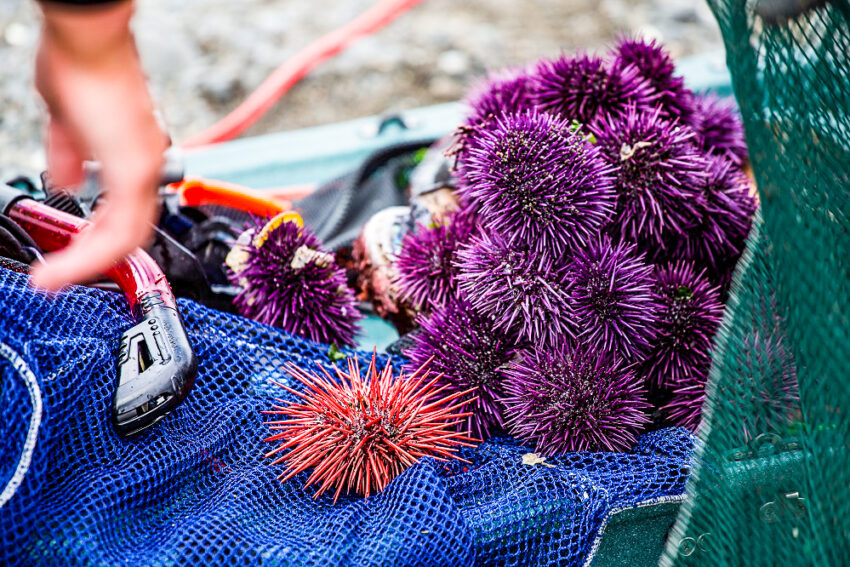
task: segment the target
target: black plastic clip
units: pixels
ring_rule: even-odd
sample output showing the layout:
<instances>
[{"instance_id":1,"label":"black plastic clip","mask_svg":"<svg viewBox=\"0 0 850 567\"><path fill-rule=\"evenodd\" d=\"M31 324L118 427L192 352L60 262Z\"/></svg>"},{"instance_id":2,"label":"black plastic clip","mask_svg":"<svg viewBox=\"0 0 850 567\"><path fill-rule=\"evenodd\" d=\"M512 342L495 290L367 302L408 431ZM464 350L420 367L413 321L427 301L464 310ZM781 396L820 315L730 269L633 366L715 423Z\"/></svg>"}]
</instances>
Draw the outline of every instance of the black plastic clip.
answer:
<instances>
[{"instance_id":1,"label":"black plastic clip","mask_svg":"<svg viewBox=\"0 0 850 567\"><path fill-rule=\"evenodd\" d=\"M119 374L112 415L115 429L123 436L130 436L140 432L158 422L182 402L192 387L196 373L196 360L177 311L167 306L158 292L151 292L141 299L139 305L140 322L122 335L118 364Z\"/></svg>"}]
</instances>

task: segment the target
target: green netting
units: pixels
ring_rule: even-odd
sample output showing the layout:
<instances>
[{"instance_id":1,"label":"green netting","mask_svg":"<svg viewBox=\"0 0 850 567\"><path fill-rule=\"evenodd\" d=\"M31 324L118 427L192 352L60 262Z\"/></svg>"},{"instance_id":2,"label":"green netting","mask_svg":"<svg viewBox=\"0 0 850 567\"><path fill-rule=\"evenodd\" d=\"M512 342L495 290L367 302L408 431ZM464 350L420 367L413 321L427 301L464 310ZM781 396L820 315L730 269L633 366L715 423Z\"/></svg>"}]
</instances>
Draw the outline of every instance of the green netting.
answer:
<instances>
[{"instance_id":1,"label":"green netting","mask_svg":"<svg viewBox=\"0 0 850 567\"><path fill-rule=\"evenodd\" d=\"M661 565L843 565L850 563L850 330L850 201L850 7L846 1L800 3L816 6L788 20L768 22L759 17L756 2L744 0L709 0L724 35L735 92L743 115L751 159L763 206L737 274L723 328L716 346L700 435L699 461L689 482L689 499L683 506L661 561Z\"/></svg>"}]
</instances>

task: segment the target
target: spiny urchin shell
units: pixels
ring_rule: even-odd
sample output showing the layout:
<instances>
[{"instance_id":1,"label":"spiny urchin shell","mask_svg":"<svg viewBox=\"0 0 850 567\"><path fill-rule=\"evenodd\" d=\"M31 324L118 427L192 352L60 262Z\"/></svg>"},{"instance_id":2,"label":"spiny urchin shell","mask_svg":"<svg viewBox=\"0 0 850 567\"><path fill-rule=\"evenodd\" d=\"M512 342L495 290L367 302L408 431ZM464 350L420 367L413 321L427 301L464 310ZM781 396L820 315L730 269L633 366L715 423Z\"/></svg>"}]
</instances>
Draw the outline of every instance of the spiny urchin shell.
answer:
<instances>
[{"instance_id":1,"label":"spiny urchin shell","mask_svg":"<svg viewBox=\"0 0 850 567\"><path fill-rule=\"evenodd\" d=\"M525 352L505 370L507 395L503 398L511 434L526 442L534 444L536 452L546 456L572 451L626 451L632 447L641 428L648 423L646 393L633 368L604 352L572 345L567 340L556 348L537 349Z\"/></svg>"},{"instance_id":2,"label":"spiny urchin shell","mask_svg":"<svg viewBox=\"0 0 850 567\"><path fill-rule=\"evenodd\" d=\"M685 238L676 239L672 244L674 258L692 260L699 265L708 268L712 277L721 276L729 267L734 265L743 250L757 205L746 177L737 166L726 159L714 156L708 159L707 176L704 181L703 206L697 223L688 228Z\"/></svg>"},{"instance_id":3,"label":"spiny urchin shell","mask_svg":"<svg viewBox=\"0 0 850 567\"><path fill-rule=\"evenodd\" d=\"M697 272L693 263L683 261L656 268L654 298L660 306L656 337L652 342L651 349L643 365L643 374L652 386L663 388L679 387L690 376L706 376L710 365L712 342L723 312L723 306L719 299L719 290L710 283L703 271Z\"/></svg>"},{"instance_id":4,"label":"spiny urchin shell","mask_svg":"<svg viewBox=\"0 0 850 567\"><path fill-rule=\"evenodd\" d=\"M366 496L380 491L394 478L422 457L429 456L439 459L459 459L454 453L461 447L471 447L474 440L456 429L469 415L461 412L463 392L446 394L426 368L420 368L408 377L394 375L390 363L378 372L374 355L364 377L356 359L348 359L347 372L334 367L335 377L319 364L321 374L305 371L290 363L283 367L298 384L292 387L274 381L293 397L288 400L278 400L271 410L262 413L281 417L267 424L275 433L264 441L280 443L278 447L266 454L268 458L283 452L272 464L286 463L286 468L279 478L284 481L301 472L312 469L304 488L317 484L316 499L327 490L334 490L334 503L343 491Z\"/></svg>"},{"instance_id":5,"label":"spiny urchin shell","mask_svg":"<svg viewBox=\"0 0 850 567\"><path fill-rule=\"evenodd\" d=\"M645 353L655 332L658 307L654 301L652 291L654 282L653 271L633 244L622 242L615 245L607 237L594 240L574 257L570 269L571 288L570 299L580 340L592 348L616 354L628 361L633 361Z\"/></svg>"},{"instance_id":6,"label":"spiny urchin shell","mask_svg":"<svg viewBox=\"0 0 850 567\"><path fill-rule=\"evenodd\" d=\"M465 391L473 387L476 398L467 409L473 413L468 419L468 426L477 437L486 438L503 426L504 418L502 406L498 400L503 396L503 368L514 355L516 339L494 331L491 321L479 315L467 304L462 301L454 301L434 310L430 315L420 317L420 330L413 334L414 345L403 351L409 360L408 369L418 368L433 357L430 368L433 372L442 374L441 383L447 385L450 391Z\"/></svg>"},{"instance_id":7,"label":"spiny urchin shell","mask_svg":"<svg viewBox=\"0 0 850 567\"><path fill-rule=\"evenodd\" d=\"M358 329L357 323L361 318L353 291L348 287L345 270L337 266L333 257L322 249L320 241L305 228L293 222L285 221L276 226L270 225L263 228L258 224L254 232L263 238L254 237L251 245L243 247L245 258L239 270L230 275L232 282L244 288L233 301L240 314L263 323L280 327L289 332L319 342L352 345Z\"/></svg>"},{"instance_id":8,"label":"spiny urchin shell","mask_svg":"<svg viewBox=\"0 0 850 567\"><path fill-rule=\"evenodd\" d=\"M676 121L664 120L657 109L650 112L640 112L632 106L623 118L601 121L595 132L603 157L616 169L617 208L608 230L618 238L636 242L643 251L663 251L665 241L684 234L685 230L698 219L701 203L706 161L693 144L694 133Z\"/></svg>"},{"instance_id":9,"label":"spiny urchin shell","mask_svg":"<svg viewBox=\"0 0 850 567\"><path fill-rule=\"evenodd\" d=\"M615 67L635 66L639 75L646 80L658 96L656 104L660 106L662 114L666 116L677 116L684 119L690 116L695 110L695 96L693 92L685 87L683 78L675 74L675 65L673 60L664 48L654 40L645 40L634 38L621 38L614 50L615 59L611 66Z\"/></svg>"},{"instance_id":10,"label":"spiny urchin shell","mask_svg":"<svg viewBox=\"0 0 850 567\"><path fill-rule=\"evenodd\" d=\"M405 235L396 263L398 274L397 282L401 292L401 298L412 303L417 310L430 305L443 305L456 294L457 269L455 265L456 254L460 246L468 242L476 227L476 222L473 215L462 212L458 212L443 220L438 220L430 227L419 225L416 230Z\"/></svg>"},{"instance_id":11,"label":"spiny urchin shell","mask_svg":"<svg viewBox=\"0 0 850 567\"><path fill-rule=\"evenodd\" d=\"M530 99L530 80L527 72L523 69L509 69L504 71L488 74L487 78L474 86L466 100L469 111L466 123L470 126L485 126L495 124L496 118L503 114L516 113L531 109L533 105Z\"/></svg>"},{"instance_id":12,"label":"spiny urchin shell","mask_svg":"<svg viewBox=\"0 0 850 567\"><path fill-rule=\"evenodd\" d=\"M612 214L615 200L612 169L600 156L598 149L586 141L581 133L573 131L570 124L544 113L532 112L499 117L495 127L480 133L475 146L462 160L461 170L465 179L460 194L479 208L481 225L484 230L501 234L513 245L523 246L547 253L559 253L582 245L591 236L595 235Z\"/></svg>"},{"instance_id":13,"label":"spiny urchin shell","mask_svg":"<svg viewBox=\"0 0 850 567\"><path fill-rule=\"evenodd\" d=\"M748 155L742 123L733 99L729 98L723 99L713 95L707 95L696 99L696 110L691 118L690 123L697 134L697 143L702 151L724 157L740 167L748 160Z\"/></svg>"},{"instance_id":14,"label":"spiny urchin shell","mask_svg":"<svg viewBox=\"0 0 850 567\"><path fill-rule=\"evenodd\" d=\"M496 234L482 234L458 251L458 285L462 296L467 299L476 311L492 319L494 328L507 333L515 331L521 339L538 344L552 343L567 335L573 336L573 317L569 302L568 262L558 255L512 246Z\"/></svg>"},{"instance_id":15,"label":"spiny urchin shell","mask_svg":"<svg viewBox=\"0 0 850 567\"><path fill-rule=\"evenodd\" d=\"M609 67L602 58L590 55L581 55L574 57L563 55L556 60L541 60L532 75L533 85L532 99L539 109L557 114L567 120L575 120L582 124L590 125L601 119L623 114L631 104L643 110L648 110L654 106L657 97L646 80L639 75L637 68L630 65Z\"/></svg>"}]
</instances>

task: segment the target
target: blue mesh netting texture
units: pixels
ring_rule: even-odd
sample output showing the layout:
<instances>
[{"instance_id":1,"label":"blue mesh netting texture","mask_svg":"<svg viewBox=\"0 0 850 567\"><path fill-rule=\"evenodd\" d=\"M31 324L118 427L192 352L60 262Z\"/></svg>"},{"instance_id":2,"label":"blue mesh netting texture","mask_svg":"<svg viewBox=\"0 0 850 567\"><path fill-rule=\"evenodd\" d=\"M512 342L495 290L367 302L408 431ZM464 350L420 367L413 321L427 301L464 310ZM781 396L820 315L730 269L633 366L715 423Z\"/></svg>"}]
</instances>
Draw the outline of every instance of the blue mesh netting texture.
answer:
<instances>
[{"instance_id":1,"label":"blue mesh netting texture","mask_svg":"<svg viewBox=\"0 0 850 567\"><path fill-rule=\"evenodd\" d=\"M179 303L199 364L199 375L191 395L171 416L137 438L121 439L111 429L109 417L115 379L115 353L121 333L133 324L124 300L118 294L82 288L52 297L28 289L26 275L0 268L0 556L1 565L210 565L233 564L296 565L575 565L584 561L608 511L684 492L693 438L681 428L645 434L630 454L582 453L548 459L552 466L522 464L522 455L531 451L510 439L496 438L464 453L470 464L424 459L392 482L384 492L369 498L344 497L334 506L330 494L315 500L302 487L304 475L282 484L276 478L281 469L263 459L267 430L261 413L283 390L270 385L269 378L291 383L280 369L284 362L329 364L326 346L299 339L278 330L185 301Z\"/></svg>"}]
</instances>

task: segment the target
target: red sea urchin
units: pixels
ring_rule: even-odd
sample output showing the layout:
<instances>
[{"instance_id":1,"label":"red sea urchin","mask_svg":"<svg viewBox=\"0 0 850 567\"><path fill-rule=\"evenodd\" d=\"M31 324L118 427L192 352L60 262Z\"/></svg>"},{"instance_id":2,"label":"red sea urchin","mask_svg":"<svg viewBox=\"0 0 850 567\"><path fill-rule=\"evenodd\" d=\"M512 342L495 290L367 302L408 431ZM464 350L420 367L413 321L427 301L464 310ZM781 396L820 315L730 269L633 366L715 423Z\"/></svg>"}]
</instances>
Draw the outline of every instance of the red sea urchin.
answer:
<instances>
[{"instance_id":1,"label":"red sea urchin","mask_svg":"<svg viewBox=\"0 0 850 567\"><path fill-rule=\"evenodd\" d=\"M304 388L294 388L274 382L296 398L292 400L278 400L279 404L262 413L283 418L267 423L273 431L280 431L264 440L281 444L265 456L270 457L286 451L271 464L286 464L286 470L278 477L284 481L308 469L313 469L304 487L318 485L315 499L328 490L334 490L334 503L343 492L368 496L381 490L394 478L422 457L429 456L440 460L460 458L453 454L461 447L471 447L476 440L457 430L470 414L459 412L466 402L459 400L470 392L445 393L446 386L437 386L439 377L432 377L424 365L409 376L394 376L390 363L378 372L374 354L364 377L356 359L348 359L347 373L335 366L335 377L318 363L321 374L305 371L290 363L283 368Z\"/></svg>"},{"instance_id":2,"label":"red sea urchin","mask_svg":"<svg viewBox=\"0 0 850 567\"><path fill-rule=\"evenodd\" d=\"M665 388L677 388L692 376L707 376L711 358L712 342L723 312L723 305L720 301L718 288L711 285L704 271L698 273L691 262L678 262L656 269L654 296L660 307L656 337L652 343L650 351L643 365L643 372L651 386Z\"/></svg>"},{"instance_id":3,"label":"red sea urchin","mask_svg":"<svg viewBox=\"0 0 850 567\"><path fill-rule=\"evenodd\" d=\"M456 256L458 249L468 242L476 227L474 216L464 211L458 211L444 221L438 221L432 226L427 227L419 225L416 230L405 235L396 263L398 274L397 281L403 300L410 301L416 309L421 310L430 305L442 306L456 294L457 280Z\"/></svg>"},{"instance_id":4,"label":"red sea urchin","mask_svg":"<svg viewBox=\"0 0 850 567\"><path fill-rule=\"evenodd\" d=\"M476 311L492 319L495 330L507 333L516 332L521 339L538 344L556 343L561 337L573 335L573 317L569 300L569 263L557 255L513 246L496 234L482 234L458 251L458 288Z\"/></svg>"},{"instance_id":5,"label":"red sea urchin","mask_svg":"<svg viewBox=\"0 0 850 567\"><path fill-rule=\"evenodd\" d=\"M322 249L320 241L299 223L277 218L264 227L257 225L251 245L242 247L244 255L238 270L230 275L232 282L244 288L233 301L240 314L263 323L280 327L287 331L318 342L352 345L358 329L357 324L361 317L353 291L348 287L345 270L337 266L334 257Z\"/></svg>"},{"instance_id":6,"label":"red sea urchin","mask_svg":"<svg viewBox=\"0 0 850 567\"><path fill-rule=\"evenodd\" d=\"M619 239L635 241L643 252L662 251L667 241L684 235L686 229L697 221L700 211L706 162L693 143L695 134L687 127L661 117L659 109L643 113L632 106L624 117L601 121L595 132L602 155L616 170L617 207L608 230Z\"/></svg>"},{"instance_id":7,"label":"red sea urchin","mask_svg":"<svg viewBox=\"0 0 850 567\"><path fill-rule=\"evenodd\" d=\"M647 414L649 407L641 381L632 368L604 352L572 345L565 341L556 348L537 349L525 352L507 367L504 403L510 433L526 442L534 444L536 452L544 456L551 456L568 451L626 451L632 447L638 433L649 421Z\"/></svg>"},{"instance_id":8,"label":"red sea urchin","mask_svg":"<svg viewBox=\"0 0 850 567\"><path fill-rule=\"evenodd\" d=\"M409 359L408 369L418 368L427 361L432 359L430 370L442 374L441 383L449 386L451 391L467 391L473 388L476 398L468 408L472 413L468 418L469 429L479 438L486 438L503 427L504 418L502 405L498 401L503 395L503 369L516 352L516 339L494 331L492 321L476 313L465 301L458 300L436 309L430 314L419 318L421 329L412 335L413 345L405 349L404 353Z\"/></svg>"},{"instance_id":9,"label":"red sea urchin","mask_svg":"<svg viewBox=\"0 0 850 567\"><path fill-rule=\"evenodd\" d=\"M654 301L652 293L654 280L652 267L646 264L643 255L639 253L634 245L623 242L614 245L609 238L603 237L590 243L586 248L578 252L573 259L570 271L572 286L570 290L570 302L574 313L579 339L592 348L616 354L628 361L633 361L645 353L656 331L658 305Z\"/></svg>"},{"instance_id":10,"label":"red sea urchin","mask_svg":"<svg viewBox=\"0 0 850 567\"><path fill-rule=\"evenodd\" d=\"M556 60L541 60L532 74L532 100L539 109L554 113L567 120L575 120L582 124L591 125L601 118L622 115L631 104L643 110L650 110L654 105L657 97L646 80L639 75L638 69L630 65L608 67L602 58L590 55L581 55L574 57L563 55Z\"/></svg>"},{"instance_id":11,"label":"red sea urchin","mask_svg":"<svg viewBox=\"0 0 850 567\"><path fill-rule=\"evenodd\" d=\"M599 156L599 151L568 123L544 113L533 111L514 115L501 116L494 127L478 133L475 146L461 159L461 195L478 209L483 231L501 234L512 244L551 254L582 246L589 237L598 233L601 226L609 220L613 212L616 197L613 186L613 169Z\"/></svg>"}]
</instances>

